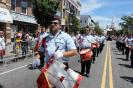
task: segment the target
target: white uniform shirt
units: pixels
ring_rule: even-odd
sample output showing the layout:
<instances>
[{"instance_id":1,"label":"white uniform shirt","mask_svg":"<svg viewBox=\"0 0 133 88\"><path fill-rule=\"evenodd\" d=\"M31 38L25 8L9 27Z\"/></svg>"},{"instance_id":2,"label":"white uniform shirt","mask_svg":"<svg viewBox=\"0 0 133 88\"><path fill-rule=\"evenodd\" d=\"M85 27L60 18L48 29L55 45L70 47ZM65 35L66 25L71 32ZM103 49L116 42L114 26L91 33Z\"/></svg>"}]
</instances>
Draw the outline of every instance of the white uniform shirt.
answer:
<instances>
[{"instance_id":1,"label":"white uniform shirt","mask_svg":"<svg viewBox=\"0 0 133 88\"><path fill-rule=\"evenodd\" d=\"M88 41L91 43L96 43L96 41L94 37L95 36L89 35L88 36Z\"/></svg>"},{"instance_id":2,"label":"white uniform shirt","mask_svg":"<svg viewBox=\"0 0 133 88\"><path fill-rule=\"evenodd\" d=\"M48 62L48 60L55 52L55 51L57 48L58 46L58 50L60 50L62 52L68 51L74 49L76 49L76 45L75 45L74 41L70 35L62 31L60 31L54 36L51 34L48 35L46 39L46 44L45 49L46 47L45 56L45 61ZM70 59L64 57L58 60L62 62L66 62Z\"/></svg>"},{"instance_id":3,"label":"white uniform shirt","mask_svg":"<svg viewBox=\"0 0 133 88\"><path fill-rule=\"evenodd\" d=\"M1 39L0 37L0 50L4 50L5 48L5 40L3 36Z\"/></svg>"},{"instance_id":4,"label":"white uniform shirt","mask_svg":"<svg viewBox=\"0 0 133 88\"><path fill-rule=\"evenodd\" d=\"M133 45L133 38L126 38L125 41L126 46L128 46Z\"/></svg>"},{"instance_id":5,"label":"white uniform shirt","mask_svg":"<svg viewBox=\"0 0 133 88\"><path fill-rule=\"evenodd\" d=\"M88 35L82 35L80 36L79 47L82 48L91 48L91 43L89 39Z\"/></svg>"}]
</instances>

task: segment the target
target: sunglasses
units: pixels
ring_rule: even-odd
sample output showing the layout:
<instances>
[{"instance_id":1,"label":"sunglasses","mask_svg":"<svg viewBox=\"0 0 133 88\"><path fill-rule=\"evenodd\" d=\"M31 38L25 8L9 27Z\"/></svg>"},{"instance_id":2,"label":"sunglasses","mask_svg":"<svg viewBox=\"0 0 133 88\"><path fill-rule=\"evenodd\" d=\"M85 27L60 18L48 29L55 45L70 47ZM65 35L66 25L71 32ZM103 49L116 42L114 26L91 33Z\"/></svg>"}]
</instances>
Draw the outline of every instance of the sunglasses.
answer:
<instances>
[{"instance_id":1,"label":"sunglasses","mask_svg":"<svg viewBox=\"0 0 133 88\"><path fill-rule=\"evenodd\" d=\"M55 24L53 25L60 24L57 22L51 22L51 24Z\"/></svg>"}]
</instances>

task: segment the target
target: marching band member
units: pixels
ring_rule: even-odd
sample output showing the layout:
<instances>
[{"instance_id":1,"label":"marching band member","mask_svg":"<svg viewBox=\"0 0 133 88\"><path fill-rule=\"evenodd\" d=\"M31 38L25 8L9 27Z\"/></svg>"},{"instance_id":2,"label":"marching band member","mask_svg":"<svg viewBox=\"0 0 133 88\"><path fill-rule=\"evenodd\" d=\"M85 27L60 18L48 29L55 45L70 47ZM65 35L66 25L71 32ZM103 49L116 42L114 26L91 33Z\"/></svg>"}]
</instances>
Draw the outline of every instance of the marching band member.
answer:
<instances>
[{"instance_id":1,"label":"marching band member","mask_svg":"<svg viewBox=\"0 0 133 88\"><path fill-rule=\"evenodd\" d=\"M88 53L84 51L87 49L89 49L91 52L91 43L89 39L88 34L90 30L91 29L85 28L85 30L81 30L81 32L79 44L80 50L80 54L82 54L82 52L86 53ZM86 58L88 59L84 61L85 58L82 56L81 57L81 75L85 75L84 74L86 71L86 76L89 77L90 69L91 65L91 61L92 57L90 58ZM85 71L85 69L86 69L86 70Z\"/></svg>"},{"instance_id":2,"label":"marching band member","mask_svg":"<svg viewBox=\"0 0 133 88\"><path fill-rule=\"evenodd\" d=\"M73 56L77 54L77 50L74 42L71 36L68 34L62 31L61 30L61 21L59 17L58 16L54 16L53 20L51 22L50 27L50 31L49 35L45 38L45 44L44 42L45 50L45 58L46 64L50 58L50 57L54 56L55 59L63 63L68 67L69 67L68 64L69 59L67 58Z\"/></svg>"},{"instance_id":3,"label":"marching band member","mask_svg":"<svg viewBox=\"0 0 133 88\"><path fill-rule=\"evenodd\" d=\"M104 45L104 42L106 38L104 35L100 35L100 43L99 52L101 53L103 49Z\"/></svg>"},{"instance_id":4,"label":"marching band member","mask_svg":"<svg viewBox=\"0 0 133 88\"><path fill-rule=\"evenodd\" d=\"M130 45L132 45L132 39L131 35L128 35L126 39L125 38L126 49L125 53L126 55L126 59L127 61L129 57Z\"/></svg>"},{"instance_id":5,"label":"marching band member","mask_svg":"<svg viewBox=\"0 0 133 88\"><path fill-rule=\"evenodd\" d=\"M90 29L91 30L89 34L89 38L92 44L92 48L93 56L93 60L92 61L94 65L96 55L96 51L97 43L93 35L93 31L94 30Z\"/></svg>"},{"instance_id":6,"label":"marching band member","mask_svg":"<svg viewBox=\"0 0 133 88\"><path fill-rule=\"evenodd\" d=\"M44 53L45 49L44 51L43 41L43 37L44 39L48 34L47 35L45 27L41 27L41 31L39 35L38 41L39 47L38 52L40 56L40 64L39 68L43 67L44 65L44 57L45 57Z\"/></svg>"},{"instance_id":7,"label":"marching band member","mask_svg":"<svg viewBox=\"0 0 133 88\"><path fill-rule=\"evenodd\" d=\"M99 53L99 49L100 45L99 42L99 38L96 33L96 31L93 31L93 35L96 42L96 55L97 57Z\"/></svg>"},{"instance_id":8,"label":"marching band member","mask_svg":"<svg viewBox=\"0 0 133 88\"><path fill-rule=\"evenodd\" d=\"M126 39L128 47L131 52L131 57L130 55L131 63L131 68L133 68L133 35L128 36L128 37L127 41Z\"/></svg>"},{"instance_id":9,"label":"marching band member","mask_svg":"<svg viewBox=\"0 0 133 88\"><path fill-rule=\"evenodd\" d=\"M121 39L121 45L122 55L124 55L125 45L125 41L124 43L126 36L123 35Z\"/></svg>"}]
</instances>

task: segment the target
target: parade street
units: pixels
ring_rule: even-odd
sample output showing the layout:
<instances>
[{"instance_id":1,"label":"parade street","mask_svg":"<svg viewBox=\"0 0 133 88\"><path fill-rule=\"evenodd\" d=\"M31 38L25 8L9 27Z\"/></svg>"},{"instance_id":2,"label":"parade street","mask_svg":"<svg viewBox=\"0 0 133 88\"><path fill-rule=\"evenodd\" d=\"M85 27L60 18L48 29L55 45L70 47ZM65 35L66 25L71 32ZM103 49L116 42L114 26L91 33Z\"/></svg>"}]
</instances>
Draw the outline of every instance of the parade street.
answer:
<instances>
[{"instance_id":1,"label":"parade street","mask_svg":"<svg viewBox=\"0 0 133 88\"><path fill-rule=\"evenodd\" d=\"M94 64L92 62L90 73L90 77L88 77L84 76L79 87L80 88L133 88L133 69L131 68L130 67L130 60L128 61L125 60L125 55L122 55L122 52L118 51L116 48L115 41L106 41L105 44L103 51L98 55L100 56L96 57L96 60ZM27 58L23 60L19 60L16 62L12 62L8 63L8 66L6 66L0 65L0 88L37 88L37 79L40 73L40 70L36 69L37 70L32 70L28 69L27 65L32 62L32 58ZM69 62L70 68L71 68L77 72L81 73L80 72L80 60L79 56L75 56L75 57L69 59L71 59Z\"/></svg>"}]
</instances>

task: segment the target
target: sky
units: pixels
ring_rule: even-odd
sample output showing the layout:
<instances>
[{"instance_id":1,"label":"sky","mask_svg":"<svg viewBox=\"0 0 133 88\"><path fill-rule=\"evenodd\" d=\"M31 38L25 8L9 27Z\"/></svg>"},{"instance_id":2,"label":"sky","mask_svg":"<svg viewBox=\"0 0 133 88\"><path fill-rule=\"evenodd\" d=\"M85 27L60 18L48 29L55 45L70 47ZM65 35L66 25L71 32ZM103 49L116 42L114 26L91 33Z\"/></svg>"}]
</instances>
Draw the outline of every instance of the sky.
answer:
<instances>
[{"instance_id":1,"label":"sky","mask_svg":"<svg viewBox=\"0 0 133 88\"><path fill-rule=\"evenodd\" d=\"M121 17L126 15L130 15L133 14L133 0L80 0L80 2L82 6L81 5L81 10L80 15L90 15L94 21L99 22L100 26L103 28L107 27L106 26L111 24L112 20L113 17L114 19L114 23L116 24L114 24L116 28L120 28L118 24L121 22L122 22Z\"/></svg>"}]
</instances>

